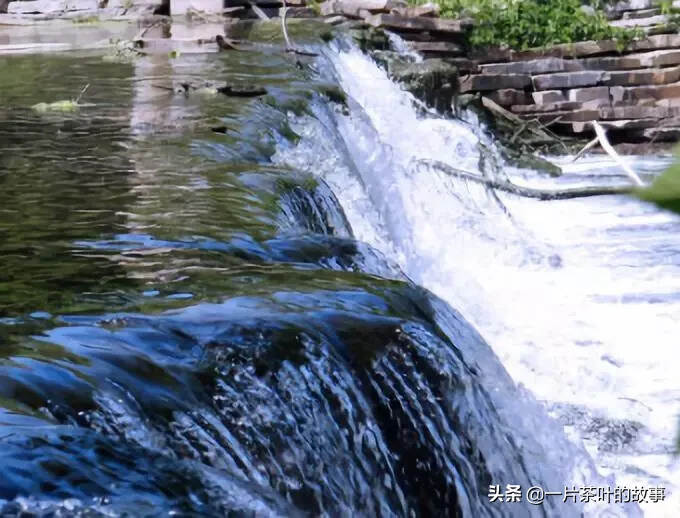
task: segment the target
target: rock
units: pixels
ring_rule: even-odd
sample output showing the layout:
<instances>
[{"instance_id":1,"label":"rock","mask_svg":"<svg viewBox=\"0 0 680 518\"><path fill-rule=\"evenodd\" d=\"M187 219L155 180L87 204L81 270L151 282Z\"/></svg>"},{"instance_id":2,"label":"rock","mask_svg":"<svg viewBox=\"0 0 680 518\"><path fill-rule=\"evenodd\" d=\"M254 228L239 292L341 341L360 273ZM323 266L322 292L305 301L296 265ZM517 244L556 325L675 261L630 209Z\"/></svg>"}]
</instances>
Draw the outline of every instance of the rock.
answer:
<instances>
[{"instance_id":1,"label":"rock","mask_svg":"<svg viewBox=\"0 0 680 518\"><path fill-rule=\"evenodd\" d=\"M58 13L66 11L67 4L66 0L34 0L30 1L14 1L9 3L7 11L10 14L43 14Z\"/></svg>"},{"instance_id":2,"label":"rock","mask_svg":"<svg viewBox=\"0 0 680 518\"><path fill-rule=\"evenodd\" d=\"M623 106L621 107L614 107L600 108L599 113L600 119L605 120L635 119L652 118L659 119L678 115L678 110L664 107L646 106Z\"/></svg>"},{"instance_id":3,"label":"rock","mask_svg":"<svg viewBox=\"0 0 680 518\"><path fill-rule=\"evenodd\" d=\"M464 93L470 91L490 91L509 88L514 89L523 89L531 85L531 76L522 74L480 74L466 76L460 83L460 91Z\"/></svg>"},{"instance_id":4,"label":"rock","mask_svg":"<svg viewBox=\"0 0 680 518\"><path fill-rule=\"evenodd\" d=\"M680 80L680 66L675 68L659 69L650 69L630 71L612 71L607 73L609 77L602 80L602 84L613 86L657 85L672 83Z\"/></svg>"},{"instance_id":5,"label":"rock","mask_svg":"<svg viewBox=\"0 0 680 518\"><path fill-rule=\"evenodd\" d=\"M638 129L652 128L658 125L658 119L650 118L652 119L617 120L605 121L600 121L601 126L605 129L609 129L629 131L629 130ZM571 127L574 133L581 133L585 131L593 132L591 123L585 121L571 122Z\"/></svg>"},{"instance_id":6,"label":"rock","mask_svg":"<svg viewBox=\"0 0 680 518\"><path fill-rule=\"evenodd\" d=\"M427 57L439 57L450 56L455 57L464 55L464 48L460 45L456 43L443 41L435 41L433 42L410 42L409 45L411 49L421 53Z\"/></svg>"},{"instance_id":7,"label":"rock","mask_svg":"<svg viewBox=\"0 0 680 518\"><path fill-rule=\"evenodd\" d=\"M680 34L664 34L662 35L650 36L644 39L632 42L626 47L625 51L633 51L656 50L665 49L680 48Z\"/></svg>"},{"instance_id":8,"label":"rock","mask_svg":"<svg viewBox=\"0 0 680 518\"><path fill-rule=\"evenodd\" d=\"M658 50L655 51L631 54L623 56L614 56L587 58L579 61L584 68L590 70L620 70L640 68L650 68L654 67L676 65L680 64L680 50Z\"/></svg>"},{"instance_id":9,"label":"rock","mask_svg":"<svg viewBox=\"0 0 680 518\"><path fill-rule=\"evenodd\" d=\"M381 68L383 68L391 77L397 70L402 70L414 63L414 60L407 55L391 50L377 50L371 52L371 56Z\"/></svg>"},{"instance_id":10,"label":"rock","mask_svg":"<svg viewBox=\"0 0 680 518\"><path fill-rule=\"evenodd\" d=\"M580 109L571 111L567 110L561 110L550 112L523 114L519 116L525 119L536 119L542 124L559 122L580 122L597 120L599 116L598 110L594 109Z\"/></svg>"},{"instance_id":11,"label":"rock","mask_svg":"<svg viewBox=\"0 0 680 518\"><path fill-rule=\"evenodd\" d=\"M568 72L534 76L532 79L535 90L549 90L597 85L608 78L608 73L601 71L581 71L579 72Z\"/></svg>"},{"instance_id":12,"label":"rock","mask_svg":"<svg viewBox=\"0 0 680 518\"><path fill-rule=\"evenodd\" d=\"M625 18L618 20L611 21L610 24L615 27L629 28L638 27L648 27L657 25L666 24L669 20L668 16L661 14L656 15L643 18Z\"/></svg>"},{"instance_id":13,"label":"rock","mask_svg":"<svg viewBox=\"0 0 680 518\"><path fill-rule=\"evenodd\" d=\"M611 6L612 10L621 12L626 11L634 11L638 10L649 9L654 6L654 0L622 0Z\"/></svg>"},{"instance_id":14,"label":"rock","mask_svg":"<svg viewBox=\"0 0 680 518\"><path fill-rule=\"evenodd\" d=\"M425 17L417 18L410 18L397 15L387 14L378 14L365 19L369 24L375 27L380 27L400 31L429 31L450 34L448 35L460 36L471 26L471 22L467 20L461 20L430 18Z\"/></svg>"},{"instance_id":15,"label":"rock","mask_svg":"<svg viewBox=\"0 0 680 518\"><path fill-rule=\"evenodd\" d=\"M640 102L644 100L652 99L656 101L680 98L680 82L666 85L656 85L632 87L619 87L620 89L611 88L612 92L616 91L619 102L623 103L632 104Z\"/></svg>"},{"instance_id":16,"label":"rock","mask_svg":"<svg viewBox=\"0 0 680 518\"><path fill-rule=\"evenodd\" d=\"M406 4L401 2L396 2L392 0L344 0L340 1L334 0L330 0L319 4L320 15L327 16L338 14L357 18L364 17L362 11L368 14L383 13L390 12L391 9L401 7Z\"/></svg>"},{"instance_id":17,"label":"rock","mask_svg":"<svg viewBox=\"0 0 680 518\"><path fill-rule=\"evenodd\" d=\"M453 98L457 90L458 80L458 72L456 68L442 59L431 59L424 61L410 64L403 67L396 67L391 77L403 85L405 89L430 106L441 112L451 112Z\"/></svg>"},{"instance_id":18,"label":"rock","mask_svg":"<svg viewBox=\"0 0 680 518\"><path fill-rule=\"evenodd\" d=\"M448 63L456 67L459 73L463 72L467 74L474 74L479 73L479 67L477 62L465 58L455 57L444 57L443 59Z\"/></svg>"},{"instance_id":19,"label":"rock","mask_svg":"<svg viewBox=\"0 0 680 518\"><path fill-rule=\"evenodd\" d=\"M529 104L531 101L531 97L529 93L523 90L511 89L500 89L498 90L486 93L485 96L489 98L499 105L505 107L515 105Z\"/></svg>"},{"instance_id":20,"label":"rock","mask_svg":"<svg viewBox=\"0 0 680 518\"><path fill-rule=\"evenodd\" d=\"M588 41L564 44L560 44L545 48L535 49L513 52L511 56L513 60L522 60L535 59L543 57L582 57L599 55L618 52L618 43L614 40L601 40L599 41Z\"/></svg>"},{"instance_id":21,"label":"rock","mask_svg":"<svg viewBox=\"0 0 680 518\"><path fill-rule=\"evenodd\" d=\"M580 8L584 13L590 16L594 16L597 14L596 13L595 9L591 6L587 5L582 5Z\"/></svg>"},{"instance_id":22,"label":"rock","mask_svg":"<svg viewBox=\"0 0 680 518\"><path fill-rule=\"evenodd\" d=\"M567 60L560 58L549 57L540 59L506 63L483 64L481 67L483 73L502 74L541 74L555 72L578 71L583 69L577 61L573 60Z\"/></svg>"},{"instance_id":23,"label":"rock","mask_svg":"<svg viewBox=\"0 0 680 518\"><path fill-rule=\"evenodd\" d=\"M440 9L437 4L430 3L414 7L400 8L393 8L390 12L397 15L405 17L438 17Z\"/></svg>"},{"instance_id":24,"label":"rock","mask_svg":"<svg viewBox=\"0 0 680 518\"><path fill-rule=\"evenodd\" d=\"M610 95L609 88L605 87L595 87L591 88L580 88L568 90L566 93L568 101L587 102L597 100L608 103L610 100Z\"/></svg>"},{"instance_id":25,"label":"rock","mask_svg":"<svg viewBox=\"0 0 680 518\"><path fill-rule=\"evenodd\" d=\"M583 103L572 101L564 101L560 102L543 104L515 105L511 107L511 111L518 114L532 114L546 112L553 112L573 110L578 110L583 108Z\"/></svg>"},{"instance_id":26,"label":"rock","mask_svg":"<svg viewBox=\"0 0 680 518\"><path fill-rule=\"evenodd\" d=\"M628 11L623 13L622 18L627 19L646 18L651 16L655 16L662 13L660 8L652 8L650 9L645 9L633 11Z\"/></svg>"},{"instance_id":27,"label":"rock","mask_svg":"<svg viewBox=\"0 0 680 518\"><path fill-rule=\"evenodd\" d=\"M676 121L676 126L647 128L643 130L643 136L650 140L666 142L676 142L680 140L680 125Z\"/></svg>"},{"instance_id":28,"label":"rock","mask_svg":"<svg viewBox=\"0 0 680 518\"><path fill-rule=\"evenodd\" d=\"M533 92L532 95L533 101L537 104L541 104L561 102L566 100L564 93L560 90L543 90L545 91Z\"/></svg>"}]
</instances>

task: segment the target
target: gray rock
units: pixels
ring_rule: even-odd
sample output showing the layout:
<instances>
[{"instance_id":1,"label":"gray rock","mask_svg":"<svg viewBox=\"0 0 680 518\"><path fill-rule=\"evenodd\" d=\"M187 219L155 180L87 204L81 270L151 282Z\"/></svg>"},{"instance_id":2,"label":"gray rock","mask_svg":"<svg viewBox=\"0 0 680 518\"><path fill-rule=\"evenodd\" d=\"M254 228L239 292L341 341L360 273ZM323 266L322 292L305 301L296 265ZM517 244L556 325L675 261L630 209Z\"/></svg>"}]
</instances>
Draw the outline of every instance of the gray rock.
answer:
<instances>
[{"instance_id":1,"label":"gray rock","mask_svg":"<svg viewBox=\"0 0 680 518\"><path fill-rule=\"evenodd\" d=\"M392 74L393 79L402 84L404 88L429 106L434 108L441 112L451 112L453 98L457 90L458 78L457 68L442 59L431 59L396 68Z\"/></svg>"},{"instance_id":2,"label":"gray rock","mask_svg":"<svg viewBox=\"0 0 680 518\"><path fill-rule=\"evenodd\" d=\"M561 58L549 57L546 58L524 61L505 63L501 63L485 64L481 66L483 73L500 74L541 74L555 72L578 71L583 69L577 60L566 60Z\"/></svg>"},{"instance_id":3,"label":"gray rock","mask_svg":"<svg viewBox=\"0 0 680 518\"><path fill-rule=\"evenodd\" d=\"M608 73L603 71L580 71L578 72L568 72L534 76L532 79L535 90L549 90L597 85L608 78Z\"/></svg>"},{"instance_id":4,"label":"gray rock","mask_svg":"<svg viewBox=\"0 0 680 518\"><path fill-rule=\"evenodd\" d=\"M568 90L566 93L568 101L587 102L597 100L604 102L610 102L610 95L609 88L605 87L594 87L592 88L580 88Z\"/></svg>"},{"instance_id":5,"label":"gray rock","mask_svg":"<svg viewBox=\"0 0 680 518\"><path fill-rule=\"evenodd\" d=\"M452 42L441 41L423 42L414 42L409 43L410 48L421 53L427 57L442 57L446 56L457 57L464 55L464 48L459 44Z\"/></svg>"},{"instance_id":6,"label":"gray rock","mask_svg":"<svg viewBox=\"0 0 680 518\"><path fill-rule=\"evenodd\" d=\"M501 106L508 107L506 106L530 104L532 100L530 94L524 90L510 89L501 89L484 94L489 98Z\"/></svg>"},{"instance_id":7,"label":"gray rock","mask_svg":"<svg viewBox=\"0 0 680 518\"><path fill-rule=\"evenodd\" d=\"M480 74L466 76L460 83L460 91L464 93L470 91L492 91L500 89L523 89L531 85L531 76L523 74Z\"/></svg>"},{"instance_id":8,"label":"gray rock","mask_svg":"<svg viewBox=\"0 0 680 518\"><path fill-rule=\"evenodd\" d=\"M613 86L657 85L672 83L680 80L680 67L673 68L659 69L651 69L627 71L613 71L608 73L609 77L602 80L602 84Z\"/></svg>"},{"instance_id":9,"label":"gray rock","mask_svg":"<svg viewBox=\"0 0 680 518\"><path fill-rule=\"evenodd\" d=\"M426 17L412 18L389 14L379 14L366 18L366 21L374 27L380 27L400 31L430 31L444 33L457 36L462 35L471 24L469 20L461 20L430 18Z\"/></svg>"},{"instance_id":10,"label":"gray rock","mask_svg":"<svg viewBox=\"0 0 680 518\"><path fill-rule=\"evenodd\" d=\"M543 90L545 91L533 92L532 95L533 101L537 104L541 104L561 102L566 100L564 93L560 90Z\"/></svg>"}]
</instances>

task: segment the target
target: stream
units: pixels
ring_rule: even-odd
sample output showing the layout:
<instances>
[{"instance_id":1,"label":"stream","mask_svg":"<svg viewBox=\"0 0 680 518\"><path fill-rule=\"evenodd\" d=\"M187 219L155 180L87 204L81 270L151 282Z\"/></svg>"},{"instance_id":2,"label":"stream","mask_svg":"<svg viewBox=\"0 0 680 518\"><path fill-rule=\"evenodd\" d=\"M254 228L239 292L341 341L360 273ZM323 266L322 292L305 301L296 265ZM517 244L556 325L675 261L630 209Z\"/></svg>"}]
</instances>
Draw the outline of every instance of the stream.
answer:
<instances>
[{"instance_id":1,"label":"stream","mask_svg":"<svg viewBox=\"0 0 680 518\"><path fill-rule=\"evenodd\" d=\"M545 202L498 194L425 165L428 159L476 172L495 160L494 141L472 115L461 121L426 113L347 37L324 44L294 32L295 39L321 54L315 58L285 54L274 44L250 52L146 57L130 62L103 61L100 51L0 57L0 468L0 515L5 516L274 516L677 516L680 464L674 455L678 421L680 356L675 335L680 317L680 218L624 195ZM549 496L540 504L491 501L489 485L564 491L566 487L665 487L665 501L638 504L568 501ZM498 163L499 173L520 184L541 188L626 183L614 164L595 155L572 164L567 156L556 159L566 171L558 180ZM267 89L265 97L239 98L206 92L174 93L180 82L208 80ZM667 157L636 157L633 167L649 180L670 162ZM90 84L77 111L36 111L33 106L72 98Z\"/></svg>"}]
</instances>

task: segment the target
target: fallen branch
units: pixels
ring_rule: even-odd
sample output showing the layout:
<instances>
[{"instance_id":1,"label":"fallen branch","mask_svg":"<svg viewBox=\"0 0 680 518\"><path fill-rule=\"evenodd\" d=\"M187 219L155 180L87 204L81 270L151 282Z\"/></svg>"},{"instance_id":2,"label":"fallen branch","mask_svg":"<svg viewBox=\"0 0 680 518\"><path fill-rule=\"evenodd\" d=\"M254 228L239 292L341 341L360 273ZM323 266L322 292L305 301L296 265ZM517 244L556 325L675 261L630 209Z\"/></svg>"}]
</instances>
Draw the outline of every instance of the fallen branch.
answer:
<instances>
[{"instance_id":1,"label":"fallen branch","mask_svg":"<svg viewBox=\"0 0 680 518\"><path fill-rule=\"evenodd\" d=\"M572 162L576 162L583 154L593 147L598 144L599 140L598 137L596 137L593 139L584 146L575 156L572 161Z\"/></svg>"},{"instance_id":2,"label":"fallen branch","mask_svg":"<svg viewBox=\"0 0 680 518\"><path fill-rule=\"evenodd\" d=\"M592 121L592 125L599 141L602 147L613 159L628 175L638 186L644 186L644 182L640 178L625 162L618 154L611 145L607 139L605 131L597 121Z\"/></svg>"},{"instance_id":3,"label":"fallen branch","mask_svg":"<svg viewBox=\"0 0 680 518\"><path fill-rule=\"evenodd\" d=\"M626 194L632 192L633 188L629 186L603 186L605 187L594 186L579 188L572 188L560 190L545 190L519 186L508 181L499 181L485 178L477 174L456 168L435 160L418 160L417 163L438 169L449 175L475 182L484 185L488 187L524 197L536 199L545 201L550 200L561 200L596 196L607 195L615 195Z\"/></svg>"},{"instance_id":4,"label":"fallen branch","mask_svg":"<svg viewBox=\"0 0 680 518\"><path fill-rule=\"evenodd\" d=\"M266 21L270 19L267 15L261 8L257 6L257 4L251 1L249 4L250 7L257 16L262 20Z\"/></svg>"},{"instance_id":5,"label":"fallen branch","mask_svg":"<svg viewBox=\"0 0 680 518\"><path fill-rule=\"evenodd\" d=\"M288 9L287 5L286 0L283 0L283 6L281 9L281 15L280 13L283 34L286 45L286 52L293 53L298 55L311 56L318 56L318 54L312 52L302 51L295 48L290 39L287 31L286 20Z\"/></svg>"}]
</instances>

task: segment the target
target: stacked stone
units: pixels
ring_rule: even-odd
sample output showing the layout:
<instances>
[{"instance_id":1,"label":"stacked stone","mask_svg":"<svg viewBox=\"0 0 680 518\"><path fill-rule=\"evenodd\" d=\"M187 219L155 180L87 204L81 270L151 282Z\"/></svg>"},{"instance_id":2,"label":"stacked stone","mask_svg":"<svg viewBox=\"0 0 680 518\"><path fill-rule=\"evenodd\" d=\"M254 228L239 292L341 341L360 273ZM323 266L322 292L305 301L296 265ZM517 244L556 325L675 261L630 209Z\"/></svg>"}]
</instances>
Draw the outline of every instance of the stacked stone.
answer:
<instances>
[{"instance_id":1,"label":"stacked stone","mask_svg":"<svg viewBox=\"0 0 680 518\"><path fill-rule=\"evenodd\" d=\"M407 8L392 0L332 0L322 4L322 15L338 14L363 19L367 24L397 33L426 58L443 58L456 66L460 73L459 92L477 94L488 98L522 118L550 125L551 129L567 135L585 136L593 131L590 121L598 121L612 133L627 141L676 140L680 139L680 36L674 28L673 34L659 34L667 31L670 22L653 0L625 0L611 6L607 14L615 25L631 27L638 26L649 34L646 38L632 42L622 51L615 40L590 41L558 45L543 49L516 51L505 49L486 49L480 52L466 51L465 33L470 23L463 20L439 20L436 6Z\"/></svg>"}]
</instances>

